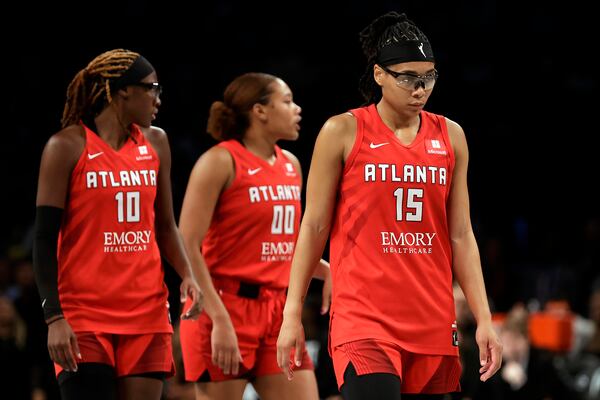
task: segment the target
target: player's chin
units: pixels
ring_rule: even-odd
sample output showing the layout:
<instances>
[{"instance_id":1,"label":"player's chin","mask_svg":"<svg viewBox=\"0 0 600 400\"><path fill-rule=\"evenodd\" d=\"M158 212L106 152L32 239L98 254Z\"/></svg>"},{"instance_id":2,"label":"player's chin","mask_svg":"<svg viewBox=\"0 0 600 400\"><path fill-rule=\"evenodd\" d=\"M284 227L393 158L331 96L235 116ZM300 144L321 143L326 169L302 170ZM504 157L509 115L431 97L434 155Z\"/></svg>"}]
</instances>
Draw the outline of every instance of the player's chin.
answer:
<instances>
[{"instance_id":1,"label":"player's chin","mask_svg":"<svg viewBox=\"0 0 600 400\"><path fill-rule=\"evenodd\" d=\"M137 119L136 124L140 126L145 128L149 128L152 124L152 122L156 119L156 115L154 114L148 114L144 113L143 115L138 115L136 119Z\"/></svg>"},{"instance_id":2,"label":"player's chin","mask_svg":"<svg viewBox=\"0 0 600 400\"><path fill-rule=\"evenodd\" d=\"M141 127L146 128L150 128L152 124L152 119L148 118L149 119L142 119L138 121L138 125Z\"/></svg>"},{"instance_id":3,"label":"player's chin","mask_svg":"<svg viewBox=\"0 0 600 400\"><path fill-rule=\"evenodd\" d=\"M286 140L297 140L299 137L299 128L293 128L285 135L283 139Z\"/></svg>"}]
</instances>

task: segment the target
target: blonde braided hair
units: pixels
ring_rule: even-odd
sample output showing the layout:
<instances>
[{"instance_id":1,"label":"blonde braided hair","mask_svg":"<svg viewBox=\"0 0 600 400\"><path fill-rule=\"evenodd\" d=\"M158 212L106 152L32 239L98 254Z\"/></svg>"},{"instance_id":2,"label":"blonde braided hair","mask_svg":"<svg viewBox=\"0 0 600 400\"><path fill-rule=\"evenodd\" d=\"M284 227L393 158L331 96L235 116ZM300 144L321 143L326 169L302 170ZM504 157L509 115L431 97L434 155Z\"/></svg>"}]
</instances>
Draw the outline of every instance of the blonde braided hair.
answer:
<instances>
[{"instance_id":1,"label":"blonde braided hair","mask_svg":"<svg viewBox=\"0 0 600 400\"><path fill-rule=\"evenodd\" d=\"M132 64L140 55L138 53L123 49L114 49L101 54L92 60L85 68L78 72L69 85L67 89L67 97L61 122L63 128L72 124L76 124L84 117L94 116L102 110L105 105L112 102L110 83L121 76Z\"/></svg>"}]
</instances>

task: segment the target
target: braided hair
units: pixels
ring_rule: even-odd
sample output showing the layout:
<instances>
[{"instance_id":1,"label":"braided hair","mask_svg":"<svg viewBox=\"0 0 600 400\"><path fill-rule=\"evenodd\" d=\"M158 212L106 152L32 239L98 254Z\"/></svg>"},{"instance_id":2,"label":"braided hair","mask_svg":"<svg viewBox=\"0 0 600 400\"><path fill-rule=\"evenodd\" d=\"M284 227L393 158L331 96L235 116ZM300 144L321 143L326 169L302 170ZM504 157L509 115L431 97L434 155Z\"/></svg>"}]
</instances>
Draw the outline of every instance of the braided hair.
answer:
<instances>
[{"instance_id":1,"label":"braided hair","mask_svg":"<svg viewBox=\"0 0 600 400\"><path fill-rule=\"evenodd\" d=\"M112 101L111 84L125 72L140 55L138 53L123 49L114 49L101 54L92 60L85 68L78 72L69 85L61 123L63 128L72 124L76 124L82 119L93 118L103 110L106 105Z\"/></svg>"},{"instance_id":2,"label":"braided hair","mask_svg":"<svg viewBox=\"0 0 600 400\"><path fill-rule=\"evenodd\" d=\"M422 31L411 21L407 17L404 13L400 14L396 12L389 12L377 18L361 31L359 35L359 39L363 52L367 59L367 65L365 71L360 79L359 85L359 89L368 104L377 102L381 96L381 91L379 86L375 81L373 75L373 67L377 62L377 58L381 49L389 44L394 43L412 42L416 41L429 43L428 39Z\"/></svg>"}]
</instances>

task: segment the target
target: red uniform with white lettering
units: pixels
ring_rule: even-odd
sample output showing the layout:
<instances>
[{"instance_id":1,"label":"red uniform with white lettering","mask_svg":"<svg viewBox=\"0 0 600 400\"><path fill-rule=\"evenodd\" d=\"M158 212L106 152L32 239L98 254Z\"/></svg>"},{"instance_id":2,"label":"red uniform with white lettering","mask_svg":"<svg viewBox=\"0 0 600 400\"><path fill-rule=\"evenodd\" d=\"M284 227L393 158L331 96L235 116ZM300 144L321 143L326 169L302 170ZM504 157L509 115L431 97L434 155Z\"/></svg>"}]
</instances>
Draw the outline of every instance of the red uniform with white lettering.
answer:
<instances>
[{"instance_id":1,"label":"red uniform with white lettering","mask_svg":"<svg viewBox=\"0 0 600 400\"><path fill-rule=\"evenodd\" d=\"M393 343L412 353L456 356L458 353L452 285L452 251L449 238L446 204L449 196L454 165L454 156L444 117L423 111L420 115L421 125L414 141L408 145L403 145L380 118L375 105L350 111L357 119L356 141L344 167L331 236L331 266L333 282L333 296L330 333L332 347L363 339L374 339Z\"/></svg>"},{"instance_id":2,"label":"red uniform with white lettering","mask_svg":"<svg viewBox=\"0 0 600 400\"><path fill-rule=\"evenodd\" d=\"M301 179L295 168L279 147L275 146L276 162L272 165L248 151L241 143L235 140L229 140L217 144L230 152L235 168L235 177L231 185L221 193L213 215L211 224L202 244L202 252L212 277L214 285L228 311L236 332L243 361L238 377L248 379L248 375L258 376L281 373L276 361L276 342L282 320L283 307L285 303L285 289L288 284L291 262L298 233L301 210ZM211 339L212 321L204 311L198 321L182 321L180 333L186 380L196 381L208 370L210 381L221 381L236 378L225 374L211 362ZM257 298L248 298L238 293L241 281L261 286ZM312 364L305 350L302 369L312 368Z\"/></svg>"},{"instance_id":3,"label":"red uniform with white lettering","mask_svg":"<svg viewBox=\"0 0 600 400\"><path fill-rule=\"evenodd\" d=\"M292 164L282 153L280 148L276 146L277 161L272 166L264 160L247 151L238 141L230 140L218 144L230 151L235 163L235 178L231 186L222 193L214 213L211 225L202 244L202 252L212 276L229 277L244 281L259 283L272 287L285 288L288 284L290 265L297 237L301 211L301 180Z\"/></svg>"},{"instance_id":4,"label":"red uniform with white lettering","mask_svg":"<svg viewBox=\"0 0 600 400\"><path fill-rule=\"evenodd\" d=\"M154 231L155 217L154 206L157 189L159 162L158 156L139 128L134 126L132 135L120 150L116 151L85 126L86 142L85 147L71 175L67 201L58 244L58 287L61 305L67 320L75 332L89 331L122 334L169 333L173 332L168 318L167 289L163 279L163 270Z\"/></svg>"}]
</instances>

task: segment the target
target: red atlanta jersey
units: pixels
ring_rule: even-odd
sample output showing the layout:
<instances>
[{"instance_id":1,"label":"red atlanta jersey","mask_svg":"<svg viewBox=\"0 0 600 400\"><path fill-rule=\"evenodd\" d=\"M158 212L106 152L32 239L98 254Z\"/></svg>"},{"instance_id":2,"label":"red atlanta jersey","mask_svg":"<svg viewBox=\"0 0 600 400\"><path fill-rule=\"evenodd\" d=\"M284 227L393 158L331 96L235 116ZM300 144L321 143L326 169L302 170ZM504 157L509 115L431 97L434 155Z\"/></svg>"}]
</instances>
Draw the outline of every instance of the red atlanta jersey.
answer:
<instances>
[{"instance_id":1,"label":"red atlanta jersey","mask_svg":"<svg viewBox=\"0 0 600 400\"><path fill-rule=\"evenodd\" d=\"M298 232L301 209L301 178L291 162L282 152L279 147L275 146L276 162L272 165L248 151L242 144L234 139L217 144L229 151L233 159L235 167L235 177L230 187L223 191L216 206L210 227L202 244L202 252L212 275L231 278L278 288L287 287L291 262Z\"/></svg>"},{"instance_id":2,"label":"red atlanta jersey","mask_svg":"<svg viewBox=\"0 0 600 400\"><path fill-rule=\"evenodd\" d=\"M156 153L139 128L135 126L131 137L119 151L115 150L85 126L86 145L71 175L67 201L58 244L58 287L60 300L65 316L75 331L98 331L110 333L135 334L158 332L173 332L168 318L167 289L163 279L163 271L154 228L155 219L154 206L157 188L159 161Z\"/></svg>"},{"instance_id":3,"label":"red atlanta jersey","mask_svg":"<svg viewBox=\"0 0 600 400\"><path fill-rule=\"evenodd\" d=\"M403 145L381 119L374 104L368 107L351 110L357 121L356 141L344 167L330 241L331 268L334 285L331 324L331 343L333 347L346 342L369 338L390 341L411 352L426 354L457 355L451 265L452 255L448 229L446 204L449 196L454 164L454 157L444 117L423 111L420 115L421 125L416 137L410 145Z\"/></svg>"}]
</instances>

